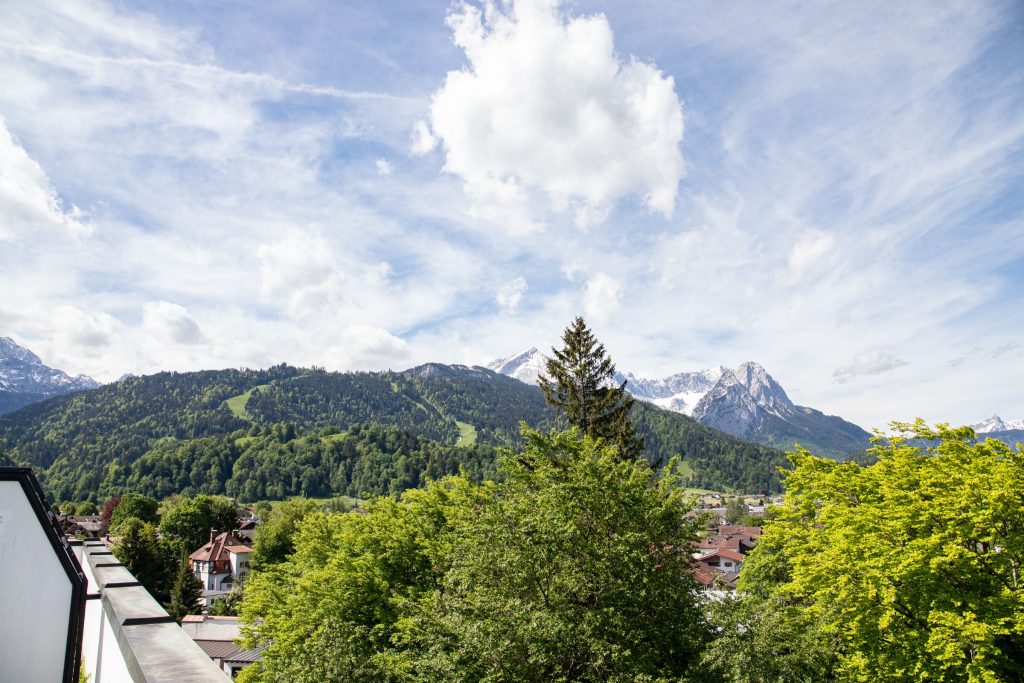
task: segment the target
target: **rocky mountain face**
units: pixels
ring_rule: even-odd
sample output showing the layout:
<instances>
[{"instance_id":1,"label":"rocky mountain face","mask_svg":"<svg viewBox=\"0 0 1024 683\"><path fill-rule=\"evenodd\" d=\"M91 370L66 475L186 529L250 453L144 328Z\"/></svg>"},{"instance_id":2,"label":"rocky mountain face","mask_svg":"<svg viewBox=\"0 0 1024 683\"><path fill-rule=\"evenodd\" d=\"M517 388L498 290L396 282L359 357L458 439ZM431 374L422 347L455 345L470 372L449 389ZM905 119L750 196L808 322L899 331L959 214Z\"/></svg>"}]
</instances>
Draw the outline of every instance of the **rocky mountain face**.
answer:
<instances>
[{"instance_id":1,"label":"rocky mountain face","mask_svg":"<svg viewBox=\"0 0 1024 683\"><path fill-rule=\"evenodd\" d=\"M648 379L629 374L616 373L614 380L617 385L627 381L627 388L632 396L670 410L688 415L692 414L700 398L712 388L725 369L720 367L691 372L683 372L660 379ZM500 358L488 363L486 367L495 372L509 376L528 384L538 384L537 377L545 371L546 358L535 346L521 353L505 358Z\"/></svg>"},{"instance_id":2,"label":"rocky mountain face","mask_svg":"<svg viewBox=\"0 0 1024 683\"><path fill-rule=\"evenodd\" d=\"M840 458L867 448L869 435L865 430L838 417L825 415L821 411L793 404L782 387L757 363L747 362L734 369L722 367L679 373L660 379L639 378L630 373L616 376L616 382L627 381L627 389L634 397L692 417L700 423L741 438L781 448L789 448L799 444L817 453ZM490 363L489 368L528 383L536 383L537 372L543 367L544 356L535 347L515 356Z\"/></svg>"},{"instance_id":3,"label":"rocky mountain face","mask_svg":"<svg viewBox=\"0 0 1024 683\"><path fill-rule=\"evenodd\" d=\"M693 417L701 423L742 438L783 448L790 448L798 444L818 454L840 457L862 450L868 446L869 433L861 428L836 416L829 416L815 409L796 405L791 401L782 387L757 363L747 361L734 370L726 369L712 389L702 397L693 412Z\"/></svg>"},{"instance_id":4,"label":"rocky mountain face","mask_svg":"<svg viewBox=\"0 0 1024 683\"><path fill-rule=\"evenodd\" d=\"M1024 443L1024 420L1004 420L996 414L989 418L972 426L981 441L985 438L993 438L1004 442L1012 448L1019 444Z\"/></svg>"},{"instance_id":5,"label":"rocky mountain face","mask_svg":"<svg viewBox=\"0 0 1024 683\"><path fill-rule=\"evenodd\" d=\"M1002 432L1014 430L1024 430L1024 420L1017 420L1005 421L997 415L993 415L985 420L972 426L976 433L981 434L988 434L996 432Z\"/></svg>"},{"instance_id":6,"label":"rocky mountain face","mask_svg":"<svg viewBox=\"0 0 1024 683\"><path fill-rule=\"evenodd\" d=\"M626 380L628 389L634 397L651 402L664 408L692 416L698 402L715 384L726 369L720 367L691 372L682 372L660 379L654 380L636 377L631 373L616 376L618 381Z\"/></svg>"},{"instance_id":7,"label":"rocky mountain face","mask_svg":"<svg viewBox=\"0 0 1024 683\"><path fill-rule=\"evenodd\" d=\"M100 383L84 375L73 377L60 370L46 366L36 354L7 337L0 337L0 414L11 412L21 407L50 397L99 387Z\"/></svg>"},{"instance_id":8,"label":"rocky mountain face","mask_svg":"<svg viewBox=\"0 0 1024 683\"><path fill-rule=\"evenodd\" d=\"M509 376L528 384L538 384L538 376L545 371L545 358L535 346L531 348L515 356L497 359L487 364L487 368L497 373Z\"/></svg>"}]
</instances>

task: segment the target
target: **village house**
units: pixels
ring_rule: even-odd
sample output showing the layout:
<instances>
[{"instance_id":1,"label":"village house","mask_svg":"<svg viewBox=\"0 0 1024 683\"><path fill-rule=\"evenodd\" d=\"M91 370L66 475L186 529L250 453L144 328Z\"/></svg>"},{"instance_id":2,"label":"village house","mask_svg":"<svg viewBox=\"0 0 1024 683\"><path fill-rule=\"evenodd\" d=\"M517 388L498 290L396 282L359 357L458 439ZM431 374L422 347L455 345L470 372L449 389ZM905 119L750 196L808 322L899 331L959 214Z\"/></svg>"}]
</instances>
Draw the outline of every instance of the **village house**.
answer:
<instances>
[{"instance_id":1,"label":"village house","mask_svg":"<svg viewBox=\"0 0 1024 683\"><path fill-rule=\"evenodd\" d=\"M214 536L212 530L209 542L189 556L189 566L193 573L202 583L205 604L211 604L213 599L230 591L236 583L243 583L248 574L252 551L252 547L234 531L226 532Z\"/></svg>"},{"instance_id":2,"label":"village house","mask_svg":"<svg viewBox=\"0 0 1024 683\"><path fill-rule=\"evenodd\" d=\"M98 515L68 515L58 517L58 521L67 534L72 536L76 536L84 538L98 538L100 533L103 529L102 518Z\"/></svg>"},{"instance_id":3,"label":"village house","mask_svg":"<svg viewBox=\"0 0 1024 683\"><path fill-rule=\"evenodd\" d=\"M714 592L726 590L734 590L746 555L756 546L761 534L761 528L730 525L719 525L712 534L699 540L694 546L693 556L696 560L693 575L705 591Z\"/></svg>"}]
</instances>

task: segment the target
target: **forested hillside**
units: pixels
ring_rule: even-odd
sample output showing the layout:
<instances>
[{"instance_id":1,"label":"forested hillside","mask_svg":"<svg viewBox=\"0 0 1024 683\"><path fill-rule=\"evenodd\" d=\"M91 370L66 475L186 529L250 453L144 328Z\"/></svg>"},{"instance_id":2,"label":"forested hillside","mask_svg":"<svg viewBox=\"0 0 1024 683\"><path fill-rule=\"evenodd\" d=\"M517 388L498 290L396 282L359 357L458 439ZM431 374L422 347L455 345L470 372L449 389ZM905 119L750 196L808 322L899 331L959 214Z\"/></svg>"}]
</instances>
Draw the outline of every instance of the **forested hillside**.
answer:
<instances>
[{"instance_id":1,"label":"forested hillside","mask_svg":"<svg viewBox=\"0 0 1024 683\"><path fill-rule=\"evenodd\" d=\"M563 428L537 388L483 369L430 364L402 372L332 373L280 365L266 370L234 370L170 373L132 378L92 391L51 399L0 418L0 457L36 467L46 488L56 500L96 500L128 490L161 497L175 492L222 493L246 499L279 498L290 495L391 494L420 485L425 477L435 477L465 469L475 480L493 476L498 447L518 445L520 420L540 429ZM779 451L736 439L680 415L638 402L634 407L634 419L649 461L660 468L679 455L687 482L696 486L753 491L779 491L778 467L785 461Z\"/></svg>"}]
</instances>

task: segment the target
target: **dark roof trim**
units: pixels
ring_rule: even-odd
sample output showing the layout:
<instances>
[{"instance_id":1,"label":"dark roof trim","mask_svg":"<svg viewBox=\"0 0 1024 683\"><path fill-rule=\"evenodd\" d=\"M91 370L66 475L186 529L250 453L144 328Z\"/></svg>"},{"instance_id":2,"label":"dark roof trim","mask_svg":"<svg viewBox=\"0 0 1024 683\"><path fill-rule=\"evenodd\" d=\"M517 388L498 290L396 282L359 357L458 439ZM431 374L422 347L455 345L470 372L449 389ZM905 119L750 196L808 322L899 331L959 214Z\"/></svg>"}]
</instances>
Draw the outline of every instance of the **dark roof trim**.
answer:
<instances>
[{"instance_id":1,"label":"dark roof trim","mask_svg":"<svg viewBox=\"0 0 1024 683\"><path fill-rule=\"evenodd\" d=\"M64 660L63 683L77 683L80 665L81 647L83 634L87 580L77 559L57 525L56 517L47 504L45 495L31 469L26 467L0 467L0 481L18 481L42 529L67 576L72 588Z\"/></svg>"}]
</instances>

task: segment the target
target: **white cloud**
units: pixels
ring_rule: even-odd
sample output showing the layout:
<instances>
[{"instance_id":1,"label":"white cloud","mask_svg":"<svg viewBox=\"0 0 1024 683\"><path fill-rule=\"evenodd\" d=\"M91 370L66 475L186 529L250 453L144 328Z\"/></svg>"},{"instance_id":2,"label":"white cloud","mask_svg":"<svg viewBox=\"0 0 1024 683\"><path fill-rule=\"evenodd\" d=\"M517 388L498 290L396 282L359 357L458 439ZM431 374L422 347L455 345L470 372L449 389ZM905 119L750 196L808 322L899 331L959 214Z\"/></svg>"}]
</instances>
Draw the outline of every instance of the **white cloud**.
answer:
<instances>
[{"instance_id":1,"label":"white cloud","mask_svg":"<svg viewBox=\"0 0 1024 683\"><path fill-rule=\"evenodd\" d=\"M437 141L426 122L421 120L416 122L412 131L410 152L415 155L420 156L430 153L436 147Z\"/></svg>"},{"instance_id":2,"label":"white cloud","mask_svg":"<svg viewBox=\"0 0 1024 683\"><path fill-rule=\"evenodd\" d=\"M52 231L76 237L92 234L93 227L86 223L82 213L75 205L66 210L42 168L14 139L7 127L4 119L0 116L0 241L18 239Z\"/></svg>"},{"instance_id":3,"label":"white cloud","mask_svg":"<svg viewBox=\"0 0 1024 683\"><path fill-rule=\"evenodd\" d=\"M884 349L872 349L861 352L854 357L851 362L836 369L833 375L834 382L841 384L863 376L869 376L882 374L903 366L907 365L906 361L890 350Z\"/></svg>"},{"instance_id":4,"label":"white cloud","mask_svg":"<svg viewBox=\"0 0 1024 683\"><path fill-rule=\"evenodd\" d=\"M342 370L378 370L401 367L408 359L410 355L408 344L402 339L381 328L359 324L345 327L338 341L328 352L327 368Z\"/></svg>"},{"instance_id":5,"label":"white cloud","mask_svg":"<svg viewBox=\"0 0 1024 683\"><path fill-rule=\"evenodd\" d=\"M623 293L623 285L621 281L603 273L597 273L588 278L584 286L583 297L584 311L588 319L598 323L608 322L620 310Z\"/></svg>"},{"instance_id":6,"label":"white cloud","mask_svg":"<svg viewBox=\"0 0 1024 683\"><path fill-rule=\"evenodd\" d=\"M388 160L383 158L378 158L375 163L378 174L382 176L387 176L391 174L393 170L392 164Z\"/></svg>"},{"instance_id":7,"label":"white cloud","mask_svg":"<svg viewBox=\"0 0 1024 683\"><path fill-rule=\"evenodd\" d=\"M265 299L281 306L291 317L301 317L310 315L341 297L342 277L334 258L333 251L323 237L316 232L292 229L278 239L258 246L256 252L260 261L261 291Z\"/></svg>"},{"instance_id":8,"label":"white cloud","mask_svg":"<svg viewBox=\"0 0 1024 683\"><path fill-rule=\"evenodd\" d=\"M104 348L111 345L122 328L121 322L106 312L90 313L72 305L60 305L54 312L50 334L56 341L57 346L85 355L94 355Z\"/></svg>"},{"instance_id":9,"label":"white cloud","mask_svg":"<svg viewBox=\"0 0 1024 683\"><path fill-rule=\"evenodd\" d=\"M179 344L197 344L204 340L198 324L185 307L180 305L164 301L147 302L143 308L143 328L147 333L156 338Z\"/></svg>"},{"instance_id":10,"label":"white cloud","mask_svg":"<svg viewBox=\"0 0 1024 683\"><path fill-rule=\"evenodd\" d=\"M610 204L627 195L639 195L650 210L668 216L673 212L684 163L679 148L683 132L683 116L672 77L635 58L623 61L616 55L611 29L605 16L565 17L554 0L517 0L502 6L488 3L483 11L464 2L448 17L455 44L463 49L470 64L462 70L449 72L443 86L434 94L431 109L431 133L418 126L414 151L427 151L434 136L443 144L446 156L445 169L463 179L468 194L478 202L523 204L522 193L537 190L545 194L556 210L571 209L582 225L605 219Z\"/></svg>"},{"instance_id":11,"label":"white cloud","mask_svg":"<svg viewBox=\"0 0 1024 683\"><path fill-rule=\"evenodd\" d=\"M789 254L788 265L790 278L794 281L799 281L814 273L822 271L830 262L829 257L837 246L836 240L832 235L819 231L810 231L800 237Z\"/></svg>"},{"instance_id":12,"label":"white cloud","mask_svg":"<svg viewBox=\"0 0 1024 683\"><path fill-rule=\"evenodd\" d=\"M515 313L524 294L528 288L527 281L521 275L499 287L496 297L496 301L504 313L510 315Z\"/></svg>"}]
</instances>

